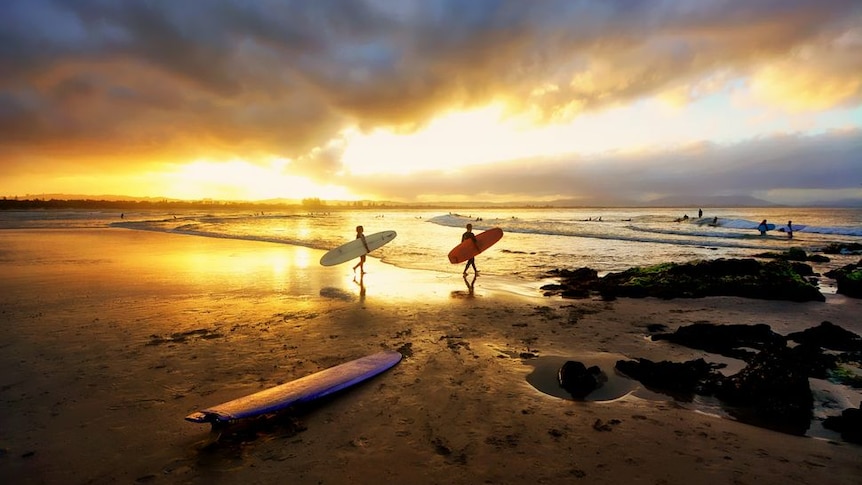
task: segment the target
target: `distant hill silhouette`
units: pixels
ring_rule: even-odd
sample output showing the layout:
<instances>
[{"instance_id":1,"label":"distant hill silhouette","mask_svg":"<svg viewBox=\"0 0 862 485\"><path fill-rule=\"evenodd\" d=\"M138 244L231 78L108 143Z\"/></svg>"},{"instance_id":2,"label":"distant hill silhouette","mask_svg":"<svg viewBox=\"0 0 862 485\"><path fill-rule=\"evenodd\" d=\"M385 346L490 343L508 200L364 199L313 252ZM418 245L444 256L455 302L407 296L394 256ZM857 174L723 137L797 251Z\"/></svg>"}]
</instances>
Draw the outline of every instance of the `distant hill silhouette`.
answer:
<instances>
[{"instance_id":1,"label":"distant hill silhouette","mask_svg":"<svg viewBox=\"0 0 862 485\"><path fill-rule=\"evenodd\" d=\"M572 198L547 201L493 202L479 200L460 202L408 202L363 200L359 201L329 200L313 199L318 204L310 204L310 200L272 199L250 201L201 199L195 200L186 200L163 197L141 197L114 195L47 194L28 194L24 196L4 196L0 202L0 209L21 208L91 208L95 207L116 208L141 208L161 206L180 207L222 205L274 210L291 206L308 207L314 205L330 208L379 208L383 207L404 208L504 207L666 207L692 208L723 207L784 207L788 206L749 196L708 196L688 195L668 196L645 201L636 201L611 197L591 198ZM830 201L826 200L792 206L862 208L862 199L845 199Z\"/></svg>"},{"instance_id":2,"label":"distant hill silhouette","mask_svg":"<svg viewBox=\"0 0 862 485\"><path fill-rule=\"evenodd\" d=\"M780 207L784 205L774 203L761 199L749 196L687 196L671 196L650 200L647 205L657 207Z\"/></svg>"}]
</instances>

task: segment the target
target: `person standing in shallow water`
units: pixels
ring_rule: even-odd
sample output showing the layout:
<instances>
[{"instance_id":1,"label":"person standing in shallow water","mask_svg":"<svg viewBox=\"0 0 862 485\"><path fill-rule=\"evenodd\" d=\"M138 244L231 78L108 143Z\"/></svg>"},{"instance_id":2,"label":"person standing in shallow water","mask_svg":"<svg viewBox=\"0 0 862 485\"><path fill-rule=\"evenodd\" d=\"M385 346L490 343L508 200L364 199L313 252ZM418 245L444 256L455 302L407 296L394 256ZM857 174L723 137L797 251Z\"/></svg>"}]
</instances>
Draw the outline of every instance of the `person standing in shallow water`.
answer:
<instances>
[{"instance_id":1,"label":"person standing in shallow water","mask_svg":"<svg viewBox=\"0 0 862 485\"><path fill-rule=\"evenodd\" d=\"M787 224L787 228L786 230L788 235L788 239L792 239L793 238L793 234L792 221L789 220Z\"/></svg>"},{"instance_id":2,"label":"person standing in shallow water","mask_svg":"<svg viewBox=\"0 0 862 485\"><path fill-rule=\"evenodd\" d=\"M370 251L367 245L366 240L364 234L364 227L360 225L356 227L356 239L361 239L363 246L365 247L366 253ZM353 268L354 273L358 267L360 268L361 274L365 274L364 268L364 264L366 260L366 255L364 254L360 256L360 261Z\"/></svg>"},{"instance_id":3,"label":"person standing in shallow water","mask_svg":"<svg viewBox=\"0 0 862 485\"><path fill-rule=\"evenodd\" d=\"M468 223L466 226L467 231L462 235L461 241L463 242L467 240L467 239L471 239L477 250L479 250L478 242L475 236L472 231L472 224ZM478 276L479 272L476 267L475 262L475 257L471 257L467 262L465 266L463 274L467 276L468 269L472 266L475 275Z\"/></svg>"}]
</instances>

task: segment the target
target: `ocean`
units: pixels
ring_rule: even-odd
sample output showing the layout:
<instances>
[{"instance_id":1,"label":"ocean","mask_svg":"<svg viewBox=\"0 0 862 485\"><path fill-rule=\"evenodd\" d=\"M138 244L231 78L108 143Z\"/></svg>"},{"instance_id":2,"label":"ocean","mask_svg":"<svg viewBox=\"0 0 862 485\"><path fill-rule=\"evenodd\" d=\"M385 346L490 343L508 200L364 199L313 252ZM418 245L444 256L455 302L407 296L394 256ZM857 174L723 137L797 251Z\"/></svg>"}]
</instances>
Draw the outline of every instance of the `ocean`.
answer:
<instances>
[{"instance_id":1,"label":"ocean","mask_svg":"<svg viewBox=\"0 0 862 485\"><path fill-rule=\"evenodd\" d=\"M832 208L706 208L698 218L698 209L660 208L588 208L570 209L548 208L507 209L376 209L316 211L288 210L281 212L245 212L214 206L212 210L154 211L91 211L55 210L0 211L0 228L47 228L64 229L105 227L268 242L328 250L355 238L355 226L363 224L366 235L393 229L399 234L391 243L373 252L371 256L400 267L448 273L461 273L463 266L449 264L447 252L458 243L467 223L472 223L475 233L498 226L504 231L504 239L475 259L481 274L500 276L523 282L533 282L545 278L552 269L590 267L601 275L637 266L715 258L743 258L767 251L780 252L792 248L800 248L810 253L817 253L830 243L862 243L862 209ZM859 255L829 255L831 262L817 265L817 270L826 271L859 260ZM756 227L764 218L778 227L762 236ZM780 230L793 220L793 239Z\"/></svg>"}]
</instances>

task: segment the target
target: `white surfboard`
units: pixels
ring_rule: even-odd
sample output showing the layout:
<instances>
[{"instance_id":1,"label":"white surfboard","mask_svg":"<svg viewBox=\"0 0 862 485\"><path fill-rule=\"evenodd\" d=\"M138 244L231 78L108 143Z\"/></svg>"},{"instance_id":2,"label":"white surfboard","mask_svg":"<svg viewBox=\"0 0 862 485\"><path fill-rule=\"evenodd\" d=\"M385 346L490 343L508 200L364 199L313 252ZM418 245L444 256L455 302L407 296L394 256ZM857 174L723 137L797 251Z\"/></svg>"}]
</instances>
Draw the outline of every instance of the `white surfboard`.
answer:
<instances>
[{"instance_id":1,"label":"white surfboard","mask_svg":"<svg viewBox=\"0 0 862 485\"><path fill-rule=\"evenodd\" d=\"M365 236L369 252L358 238L349 242L327 252L320 260L320 264L324 266L331 266L343 263L359 257L384 245L394 239L397 235L395 231L385 231Z\"/></svg>"}]
</instances>

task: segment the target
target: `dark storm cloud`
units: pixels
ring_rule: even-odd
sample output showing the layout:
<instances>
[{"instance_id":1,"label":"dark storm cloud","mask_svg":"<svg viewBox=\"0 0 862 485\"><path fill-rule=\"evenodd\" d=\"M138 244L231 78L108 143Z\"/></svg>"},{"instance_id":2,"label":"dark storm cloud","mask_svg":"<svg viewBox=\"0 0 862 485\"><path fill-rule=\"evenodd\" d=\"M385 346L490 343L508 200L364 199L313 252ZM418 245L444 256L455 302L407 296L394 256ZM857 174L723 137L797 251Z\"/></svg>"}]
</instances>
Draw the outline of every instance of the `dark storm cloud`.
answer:
<instances>
[{"instance_id":1,"label":"dark storm cloud","mask_svg":"<svg viewBox=\"0 0 862 485\"><path fill-rule=\"evenodd\" d=\"M172 2L125 0L6 0L0 6L0 122L4 139L0 153L75 150L55 160L88 158L92 164L111 153L187 158L197 156L254 158L269 155L312 158L308 151L326 144L346 126L416 129L441 110L465 108L503 99L515 110L529 110L545 118L572 117L583 111L614 105L667 89L685 86L717 69L746 71L759 61L790 56L801 47L828 46L830 62L818 64L818 77L858 78L858 44L838 45L835 39L859 24L862 6L858 0L688 1L608 0L595 2L495 0L360 1L192 0ZM321 164L296 164L324 178L339 168L328 158ZM860 102L860 86L834 102Z\"/></svg>"}]
</instances>

